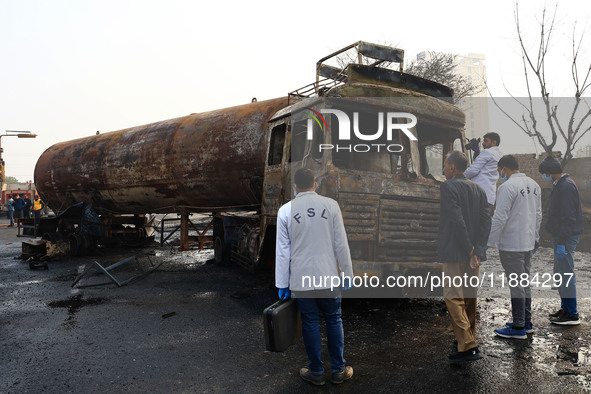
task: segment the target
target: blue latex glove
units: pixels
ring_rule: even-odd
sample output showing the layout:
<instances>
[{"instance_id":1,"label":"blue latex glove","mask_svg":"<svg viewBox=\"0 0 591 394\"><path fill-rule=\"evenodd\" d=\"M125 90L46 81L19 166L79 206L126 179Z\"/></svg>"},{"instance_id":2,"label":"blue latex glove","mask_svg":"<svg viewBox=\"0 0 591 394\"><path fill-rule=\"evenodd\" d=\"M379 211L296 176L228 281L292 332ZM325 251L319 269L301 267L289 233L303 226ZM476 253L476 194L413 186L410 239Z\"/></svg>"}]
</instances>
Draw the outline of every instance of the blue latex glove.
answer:
<instances>
[{"instance_id":1,"label":"blue latex glove","mask_svg":"<svg viewBox=\"0 0 591 394\"><path fill-rule=\"evenodd\" d=\"M562 258L566 258L567 254L565 249L565 245L557 245L556 250L556 257L562 259Z\"/></svg>"},{"instance_id":2,"label":"blue latex glove","mask_svg":"<svg viewBox=\"0 0 591 394\"><path fill-rule=\"evenodd\" d=\"M342 285L343 286L342 289L344 290L348 290L352 288L352 280L349 278L344 278Z\"/></svg>"},{"instance_id":3,"label":"blue latex glove","mask_svg":"<svg viewBox=\"0 0 591 394\"><path fill-rule=\"evenodd\" d=\"M538 248L534 248L536 249L533 249L532 254L534 254L538 252Z\"/></svg>"},{"instance_id":4,"label":"blue latex glove","mask_svg":"<svg viewBox=\"0 0 591 394\"><path fill-rule=\"evenodd\" d=\"M278 294L280 299L285 300L289 299L291 297L291 293L289 289L290 288L280 288Z\"/></svg>"}]
</instances>

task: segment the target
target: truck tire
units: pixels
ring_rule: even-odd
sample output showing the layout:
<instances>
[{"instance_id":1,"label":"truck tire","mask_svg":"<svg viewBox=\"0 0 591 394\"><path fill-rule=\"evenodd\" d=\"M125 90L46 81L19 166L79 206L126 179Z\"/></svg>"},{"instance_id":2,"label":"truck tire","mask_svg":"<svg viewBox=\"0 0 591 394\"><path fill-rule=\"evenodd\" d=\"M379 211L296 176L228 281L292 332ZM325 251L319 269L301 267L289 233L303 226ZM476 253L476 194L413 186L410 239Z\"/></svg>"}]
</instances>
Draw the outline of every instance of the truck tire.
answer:
<instances>
[{"instance_id":1,"label":"truck tire","mask_svg":"<svg viewBox=\"0 0 591 394\"><path fill-rule=\"evenodd\" d=\"M230 262L231 246L230 242L226 242L225 230L224 228L223 219L219 218L214 219L213 234L214 260L216 264L226 264Z\"/></svg>"}]
</instances>

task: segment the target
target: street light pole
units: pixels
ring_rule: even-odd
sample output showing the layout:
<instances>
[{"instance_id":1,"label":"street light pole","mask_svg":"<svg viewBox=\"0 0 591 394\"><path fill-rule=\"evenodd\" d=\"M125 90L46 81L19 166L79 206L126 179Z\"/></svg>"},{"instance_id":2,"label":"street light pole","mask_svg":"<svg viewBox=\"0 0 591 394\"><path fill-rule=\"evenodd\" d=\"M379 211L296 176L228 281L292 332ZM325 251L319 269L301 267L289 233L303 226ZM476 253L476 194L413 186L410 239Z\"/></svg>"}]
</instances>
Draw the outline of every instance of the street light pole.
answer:
<instances>
[{"instance_id":1,"label":"street light pole","mask_svg":"<svg viewBox=\"0 0 591 394\"><path fill-rule=\"evenodd\" d=\"M36 138L38 134L35 134L30 131L24 131L6 130L4 134L0 134L0 183L4 183L5 179L5 163L2 157L3 149L1 146L1 138L8 136L15 136L19 138Z\"/></svg>"}]
</instances>

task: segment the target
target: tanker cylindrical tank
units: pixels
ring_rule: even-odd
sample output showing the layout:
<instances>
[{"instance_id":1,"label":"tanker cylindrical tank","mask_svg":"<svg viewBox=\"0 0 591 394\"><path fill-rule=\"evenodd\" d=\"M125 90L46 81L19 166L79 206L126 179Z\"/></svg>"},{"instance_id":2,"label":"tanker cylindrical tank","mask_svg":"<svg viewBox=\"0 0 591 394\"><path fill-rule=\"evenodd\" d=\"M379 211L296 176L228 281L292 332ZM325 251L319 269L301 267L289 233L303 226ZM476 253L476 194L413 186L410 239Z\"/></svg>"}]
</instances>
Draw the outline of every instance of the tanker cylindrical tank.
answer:
<instances>
[{"instance_id":1,"label":"tanker cylindrical tank","mask_svg":"<svg viewBox=\"0 0 591 394\"><path fill-rule=\"evenodd\" d=\"M289 104L285 97L207 112L55 144L46 150L39 158L35 170L35 181L40 197L57 213L78 202L90 203L99 210L116 213L170 213L182 210L206 212L220 210L247 210L260 207L265 164L267 127L268 119L275 113Z\"/></svg>"}]
</instances>

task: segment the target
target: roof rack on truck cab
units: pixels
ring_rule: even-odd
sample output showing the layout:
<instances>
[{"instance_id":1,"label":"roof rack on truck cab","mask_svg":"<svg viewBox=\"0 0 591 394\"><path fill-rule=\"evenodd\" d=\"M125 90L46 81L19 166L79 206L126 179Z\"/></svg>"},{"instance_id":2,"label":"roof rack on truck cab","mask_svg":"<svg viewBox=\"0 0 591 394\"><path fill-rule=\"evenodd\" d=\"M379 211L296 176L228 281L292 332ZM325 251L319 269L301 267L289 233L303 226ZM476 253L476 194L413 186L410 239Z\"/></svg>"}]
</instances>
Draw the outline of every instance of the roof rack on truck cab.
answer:
<instances>
[{"instance_id":1,"label":"roof rack on truck cab","mask_svg":"<svg viewBox=\"0 0 591 394\"><path fill-rule=\"evenodd\" d=\"M295 90L288 95L289 99L310 97L315 95L322 96L334 87L345 84L361 83L388 86L395 88L399 88L416 92L450 101L453 93L452 89L444 85L413 75L403 73L404 59L404 50L387 46L359 41L335 52L319 60L316 64L316 81L301 88ZM357 63L350 63L341 68L326 64L327 61L351 49L357 49ZM363 57L376 60L369 64L363 64ZM387 68L392 62L399 65L398 70Z\"/></svg>"}]
</instances>

